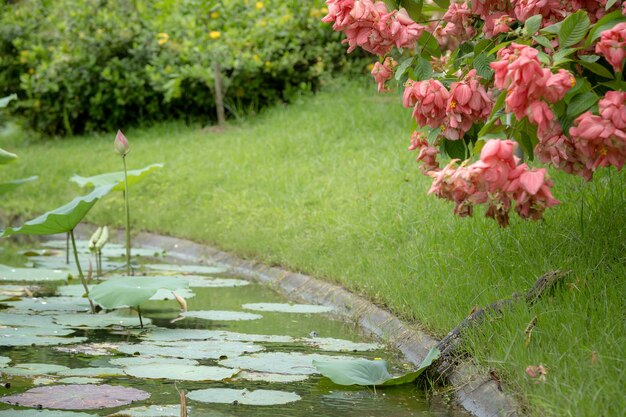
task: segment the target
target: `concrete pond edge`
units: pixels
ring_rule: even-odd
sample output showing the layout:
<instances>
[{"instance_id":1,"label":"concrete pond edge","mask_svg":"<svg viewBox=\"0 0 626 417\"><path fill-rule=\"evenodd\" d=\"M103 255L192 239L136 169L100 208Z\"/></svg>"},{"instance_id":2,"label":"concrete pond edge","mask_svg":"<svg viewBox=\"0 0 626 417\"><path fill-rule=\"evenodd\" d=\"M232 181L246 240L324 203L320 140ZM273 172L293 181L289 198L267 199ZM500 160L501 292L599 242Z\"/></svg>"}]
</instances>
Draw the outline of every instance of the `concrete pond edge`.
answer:
<instances>
[{"instance_id":1,"label":"concrete pond edge","mask_svg":"<svg viewBox=\"0 0 626 417\"><path fill-rule=\"evenodd\" d=\"M336 313L342 320L356 324L359 328L401 352L408 362L418 365L430 349L436 346L438 341L419 329L402 321L390 313L367 300L337 285L306 275L267 265L259 262L242 259L233 254L205 245L188 240L145 232L141 232L133 236L133 245L149 249L164 250L167 256L190 263L222 266L237 275L269 286L291 300L333 307ZM442 377L452 386L454 400L471 414L478 417L523 417L519 404L512 396L500 390L499 383L490 377L487 370L468 361L456 365ZM93 227L80 225L76 230L80 236L88 239ZM112 232L114 241L124 242L123 231Z\"/></svg>"}]
</instances>

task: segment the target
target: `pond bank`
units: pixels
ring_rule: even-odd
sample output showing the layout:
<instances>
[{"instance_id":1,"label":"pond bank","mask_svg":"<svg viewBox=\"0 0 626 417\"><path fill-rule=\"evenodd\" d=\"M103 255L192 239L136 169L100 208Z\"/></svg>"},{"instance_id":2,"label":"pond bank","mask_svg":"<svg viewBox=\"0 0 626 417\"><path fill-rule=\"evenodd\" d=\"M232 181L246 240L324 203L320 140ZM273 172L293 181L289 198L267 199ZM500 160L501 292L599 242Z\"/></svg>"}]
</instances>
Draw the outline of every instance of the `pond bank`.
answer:
<instances>
[{"instance_id":1,"label":"pond bank","mask_svg":"<svg viewBox=\"0 0 626 417\"><path fill-rule=\"evenodd\" d=\"M261 263L242 259L232 254L188 240L142 232L133 237L133 245L148 248L158 248L166 251L167 255L185 262L210 263L224 266L243 277L266 284L293 300L324 305L333 307L343 319L354 323L367 332L376 336L386 343L402 352L408 361L416 365L426 356L427 352L437 344L436 340L421 330L404 322L365 299L338 286L303 274L291 272L277 267L270 267ZM500 416L513 417L522 416L519 406L513 398L502 391L499 383L491 378L487 370L474 365L470 361L459 364L445 375L437 375L453 387L453 395L456 402L476 417L491 417ZM78 234L87 239L93 228L82 225L77 228ZM113 241L122 242L124 238L122 230L112 234Z\"/></svg>"}]
</instances>

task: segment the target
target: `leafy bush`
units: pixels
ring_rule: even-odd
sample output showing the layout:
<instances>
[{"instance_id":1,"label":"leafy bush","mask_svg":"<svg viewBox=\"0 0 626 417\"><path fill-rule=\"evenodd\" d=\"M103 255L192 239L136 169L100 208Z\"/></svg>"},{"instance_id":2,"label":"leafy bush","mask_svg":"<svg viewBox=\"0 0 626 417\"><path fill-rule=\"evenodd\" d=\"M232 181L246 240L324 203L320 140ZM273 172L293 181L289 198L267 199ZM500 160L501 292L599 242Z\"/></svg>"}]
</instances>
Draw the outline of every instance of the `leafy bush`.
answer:
<instances>
[{"instance_id":1,"label":"leafy bush","mask_svg":"<svg viewBox=\"0 0 626 417\"><path fill-rule=\"evenodd\" d=\"M289 100L302 91L316 91L325 73L350 66L355 58L346 56L337 36L318 23L325 11L323 2L223 0L219 1L184 0L134 1L76 0L24 0L0 6L0 93L17 91L21 100L15 111L23 115L32 128L50 134L69 134L97 130L112 130L140 122L182 117L212 117L215 112L213 64L219 62L225 90L226 108L235 115L246 109L256 109L280 100Z\"/></svg>"}]
</instances>

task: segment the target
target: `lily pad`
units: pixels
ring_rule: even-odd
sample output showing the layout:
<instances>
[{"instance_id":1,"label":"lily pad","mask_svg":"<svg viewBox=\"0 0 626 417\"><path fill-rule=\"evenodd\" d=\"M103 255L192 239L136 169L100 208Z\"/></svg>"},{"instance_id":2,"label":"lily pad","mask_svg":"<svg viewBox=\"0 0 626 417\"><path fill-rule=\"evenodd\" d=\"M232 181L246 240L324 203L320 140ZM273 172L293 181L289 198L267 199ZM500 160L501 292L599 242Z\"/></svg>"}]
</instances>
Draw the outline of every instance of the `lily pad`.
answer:
<instances>
[{"instance_id":1,"label":"lily pad","mask_svg":"<svg viewBox=\"0 0 626 417\"><path fill-rule=\"evenodd\" d=\"M67 281L68 275L67 271L33 268L26 268L8 267L4 265L0 265L0 282L44 282Z\"/></svg>"},{"instance_id":2,"label":"lily pad","mask_svg":"<svg viewBox=\"0 0 626 417\"><path fill-rule=\"evenodd\" d=\"M69 378L65 378L58 380L59 383L68 384L98 384L102 382L103 382L103 380L98 378L86 377L67 377Z\"/></svg>"},{"instance_id":3,"label":"lily pad","mask_svg":"<svg viewBox=\"0 0 626 417\"><path fill-rule=\"evenodd\" d=\"M80 412L73 412L54 410L11 410L4 410L0 411L0 417L98 417L91 414Z\"/></svg>"},{"instance_id":4,"label":"lily pad","mask_svg":"<svg viewBox=\"0 0 626 417\"><path fill-rule=\"evenodd\" d=\"M121 415L131 417L179 417L181 408L180 405L175 404L171 405L154 405L141 407L137 407L125 410L115 414L116 415ZM224 416L223 414L213 411L203 412L201 417L220 417ZM187 407L188 416L192 416L191 408Z\"/></svg>"},{"instance_id":5,"label":"lily pad","mask_svg":"<svg viewBox=\"0 0 626 417\"><path fill-rule=\"evenodd\" d=\"M209 310L205 311L190 311L180 314L185 317L196 318L208 320L219 321L234 321L251 320L255 320L263 318L262 315L233 311L228 311Z\"/></svg>"},{"instance_id":6,"label":"lily pad","mask_svg":"<svg viewBox=\"0 0 626 417\"><path fill-rule=\"evenodd\" d=\"M59 365L52 364L38 363L22 363L24 364L19 364L12 367L2 369L2 372L12 375L29 376L46 375L55 374L62 371L70 369L68 367Z\"/></svg>"},{"instance_id":7,"label":"lily pad","mask_svg":"<svg viewBox=\"0 0 626 417\"><path fill-rule=\"evenodd\" d=\"M16 154L7 151L1 148L0 149L0 165L8 164L9 163L14 162L18 158ZM14 95L9 96L1 98L0 101L0 108L6 107L6 103L8 104L7 98L11 98L12 99Z\"/></svg>"},{"instance_id":8,"label":"lily pad","mask_svg":"<svg viewBox=\"0 0 626 417\"><path fill-rule=\"evenodd\" d=\"M5 303L17 310L28 310L40 312L53 311L89 312L89 305L86 299L84 300L78 300L74 297L43 297L39 298L25 298L19 301Z\"/></svg>"},{"instance_id":9,"label":"lily pad","mask_svg":"<svg viewBox=\"0 0 626 417\"><path fill-rule=\"evenodd\" d=\"M275 312L292 313L304 313L308 314L315 313L328 313L334 309L331 307L318 305L298 304L270 303L253 303L242 305L242 308L257 311Z\"/></svg>"},{"instance_id":10,"label":"lily pad","mask_svg":"<svg viewBox=\"0 0 626 417\"><path fill-rule=\"evenodd\" d=\"M79 223L100 198L111 192L113 185L104 185L97 187L87 195L77 197L64 206L57 208L23 224L22 226L15 228L9 227L3 231L2 236L9 236L17 234L46 235L69 232Z\"/></svg>"},{"instance_id":11,"label":"lily pad","mask_svg":"<svg viewBox=\"0 0 626 417\"><path fill-rule=\"evenodd\" d=\"M100 328L113 326L140 327L140 322L139 317L136 315L130 316L126 314L122 314L117 311L108 313L92 314L67 314L55 316L55 322L62 325L72 327ZM150 318L143 318L143 324L146 325L151 323Z\"/></svg>"},{"instance_id":12,"label":"lily pad","mask_svg":"<svg viewBox=\"0 0 626 417\"><path fill-rule=\"evenodd\" d=\"M325 351L346 352L369 351L378 350L384 347L378 343L372 343L354 342L347 340L328 338L305 338L297 340L303 342L308 345Z\"/></svg>"},{"instance_id":13,"label":"lily pad","mask_svg":"<svg viewBox=\"0 0 626 417\"><path fill-rule=\"evenodd\" d=\"M439 352L436 348L432 348L416 370L400 376L395 377L388 373L387 368L386 361L382 360L369 360L360 358L341 361L333 361L317 360L312 363L320 373L339 385L385 386L399 385L410 383L417 379L435 359L439 357Z\"/></svg>"},{"instance_id":14,"label":"lily pad","mask_svg":"<svg viewBox=\"0 0 626 417\"><path fill-rule=\"evenodd\" d=\"M238 356L250 352L258 352L264 349L261 346L238 342L208 341L180 341L176 342L162 342L158 344L150 344L146 343L134 344L122 344L116 349L120 352L132 355L138 354L144 356L161 356L177 358L202 360L209 359L218 359L223 356L230 357Z\"/></svg>"},{"instance_id":15,"label":"lily pad","mask_svg":"<svg viewBox=\"0 0 626 417\"><path fill-rule=\"evenodd\" d=\"M0 340L4 340L5 338L29 336L65 336L75 332L75 330L66 328L59 326L53 325L48 327L0 327Z\"/></svg>"},{"instance_id":16,"label":"lily pad","mask_svg":"<svg viewBox=\"0 0 626 417\"><path fill-rule=\"evenodd\" d=\"M0 368L5 367L11 362L11 358L4 356L0 356Z\"/></svg>"},{"instance_id":17,"label":"lily pad","mask_svg":"<svg viewBox=\"0 0 626 417\"><path fill-rule=\"evenodd\" d=\"M184 276L189 282L190 287L220 288L235 287L250 285L250 281L242 279L228 278L215 278L199 276Z\"/></svg>"},{"instance_id":18,"label":"lily pad","mask_svg":"<svg viewBox=\"0 0 626 417\"><path fill-rule=\"evenodd\" d=\"M19 336L21 337L11 336L13 337L0 338L0 345L6 347L29 346L50 346L68 344L73 344L82 343L88 339L85 337L65 337L43 336Z\"/></svg>"},{"instance_id":19,"label":"lily pad","mask_svg":"<svg viewBox=\"0 0 626 417\"><path fill-rule=\"evenodd\" d=\"M236 380L243 380L255 382L283 383L288 383L299 382L307 380L309 377L308 375L288 374L281 374L265 372L260 372L242 371L237 375Z\"/></svg>"},{"instance_id":20,"label":"lily pad","mask_svg":"<svg viewBox=\"0 0 626 417\"><path fill-rule=\"evenodd\" d=\"M154 301L169 300L176 300L171 290L165 289L160 289L149 299ZM192 290L185 288L174 291L178 295L185 299L193 298L196 294Z\"/></svg>"},{"instance_id":21,"label":"lily pad","mask_svg":"<svg viewBox=\"0 0 626 417\"><path fill-rule=\"evenodd\" d=\"M84 287L80 284L75 284L73 285L68 285L58 286L56 289L56 294L60 296L69 297L82 297L85 293Z\"/></svg>"},{"instance_id":22,"label":"lily pad","mask_svg":"<svg viewBox=\"0 0 626 417\"><path fill-rule=\"evenodd\" d=\"M105 384L101 385L88 384L82 385L75 384L71 385L61 385L37 387L17 395L0 397L0 401L10 404L18 404L22 406L77 410L86 409L94 409L123 406L136 401L144 400L150 397L150 393L133 388Z\"/></svg>"},{"instance_id":23,"label":"lily pad","mask_svg":"<svg viewBox=\"0 0 626 417\"><path fill-rule=\"evenodd\" d=\"M54 350L67 353L88 355L93 356L106 356L114 354L110 351L114 349L119 345L108 343L92 343L88 344L71 346L64 346L54 347Z\"/></svg>"},{"instance_id":24,"label":"lily pad","mask_svg":"<svg viewBox=\"0 0 626 417\"><path fill-rule=\"evenodd\" d=\"M220 381L231 377L240 371L239 370L213 366L191 365L181 365L155 366L151 364L146 365L130 366L123 370L128 375L139 378L156 379L182 380L187 381Z\"/></svg>"},{"instance_id":25,"label":"lily pad","mask_svg":"<svg viewBox=\"0 0 626 417\"><path fill-rule=\"evenodd\" d=\"M188 359L165 357L136 356L135 356L131 357L116 358L109 360L110 364L118 366L139 366L143 365L162 366L168 366L175 365L173 366L184 365L189 366L198 365L198 361L192 359Z\"/></svg>"},{"instance_id":26,"label":"lily pad","mask_svg":"<svg viewBox=\"0 0 626 417\"><path fill-rule=\"evenodd\" d=\"M84 368L75 368L63 370L58 372L57 375L61 376L84 377L103 377L120 376L124 375L124 371L120 368L110 367L86 367Z\"/></svg>"},{"instance_id":27,"label":"lily pad","mask_svg":"<svg viewBox=\"0 0 626 417\"><path fill-rule=\"evenodd\" d=\"M155 342L164 341L199 340L228 341L249 342L284 343L290 343L295 340L290 336L280 335L269 335L249 334L233 332L221 330L187 329L164 329L158 328L142 336L143 339Z\"/></svg>"},{"instance_id":28,"label":"lily pad","mask_svg":"<svg viewBox=\"0 0 626 417\"><path fill-rule=\"evenodd\" d=\"M8 326L22 326L41 327L56 326L53 322L53 318L49 316L45 316L32 314L12 314L0 312L0 324Z\"/></svg>"},{"instance_id":29,"label":"lily pad","mask_svg":"<svg viewBox=\"0 0 626 417\"><path fill-rule=\"evenodd\" d=\"M175 272L174 273L201 274L213 274L222 273L228 270L227 268L220 266L189 265L165 264L146 264L145 267L153 270Z\"/></svg>"},{"instance_id":30,"label":"lily pad","mask_svg":"<svg viewBox=\"0 0 626 417\"><path fill-rule=\"evenodd\" d=\"M120 191L124 191L124 171L119 171L87 177L76 175L72 176L69 180L77 183L80 187L91 186L97 187L104 185L114 185L114 190ZM128 185L131 186L141 181L146 175L155 170L164 166L161 162L160 163L152 164L140 169L128 170L127 173Z\"/></svg>"},{"instance_id":31,"label":"lily pad","mask_svg":"<svg viewBox=\"0 0 626 417\"><path fill-rule=\"evenodd\" d=\"M16 180L14 180L0 183L0 195L12 191L22 185L26 183L34 181L38 179L38 176L33 176L25 178Z\"/></svg>"},{"instance_id":32,"label":"lily pad","mask_svg":"<svg viewBox=\"0 0 626 417\"><path fill-rule=\"evenodd\" d=\"M285 404L297 401L302 398L296 393L270 390L256 390L252 391L245 389L241 390L222 388L210 388L208 389L192 391L187 393L187 397L191 400L208 403L235 403L247 405L276 405Z\"/></svg>"},{"instance_id":33,"label":"lily pad","mask_svg":"<svg viewBox=\"0 0 626 417\"><path fill-rule=\"evenodd\" d=\"M187 282L178 278L172 278L162 277L158 278L150 277L119 277L108 280L93 287L90 293L93 300L105 308L114 308L124 306L135 307L149 300L160 289L176 290L188 287Z\"/></svg>"},{"instance_id":34,"label":"lily pad","mask_svg":"<svg viewBox=\"0 0 626 417\"><path fill-rule=\"evenodd\" d=\"M343 356L329 356L317 354L306 354L295 352L288 353L282 352L266 352L255 354L228 358L217 362L223 366L263 372L279 373L284 374L294 374L305 375L319 373L313 365L314 360L331 363L344 361L351 358Z\"/></svg>"}]
</instances>

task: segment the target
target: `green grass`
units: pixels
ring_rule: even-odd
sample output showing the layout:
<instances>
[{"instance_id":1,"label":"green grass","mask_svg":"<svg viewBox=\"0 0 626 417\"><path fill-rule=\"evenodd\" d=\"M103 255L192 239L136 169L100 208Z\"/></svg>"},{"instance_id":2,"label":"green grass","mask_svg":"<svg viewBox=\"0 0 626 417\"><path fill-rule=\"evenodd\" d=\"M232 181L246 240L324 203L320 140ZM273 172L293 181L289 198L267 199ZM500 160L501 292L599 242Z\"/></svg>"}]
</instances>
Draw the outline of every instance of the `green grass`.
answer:
<instances>
[{"instance_id":1,"label":"green grass","mask_svg":"<svg viewBox=\"0 0 626 417\"><path fill-rule=\"evenodd\" d=\"M480 363L495 370L510 389L519 394L531 414L538 416L618 416L626 411L626 174L608 170L598 173L595 182L587 183L564 174L554 174L555 194L563 203L547 212L545 221L531 223L513 217L510 228L501 229L478 211L473 219L454 218L451 205L426 195L430 179L421 176L414 161L416 155L405 151L410 134L410 111L403 109L397 96L375 96L371 84L367 90L354 84L306 97L293 105L277 107L216 133L175 123L124 132L130 141L129 169L139 168L154 162L164 162L166 167L130 191L133 227L197 240L249 257L335 281L365 296L440 337L460 322L475 305L481 306L529 289L541 274L558 268L574 271L561 285L530 308L521 302L501 317L490 319L471 333L466 348ZM40 180L3 197L2 211L30 217L64 203L81 191L66 180L75 173L90 175L123 169L120 158L113 152L114 132L42 143L22 138L0 145L20 155L20 161L0 171L6 179L40 174ZM121 226L124 220L122 197L117 195L100 202L89 216L90 222ZM534 384L524 373L526 366L540 364L548 368L547 382ZM526 347L524 329L536 315L538 322Z\"/></svg>"}]
</instances>

